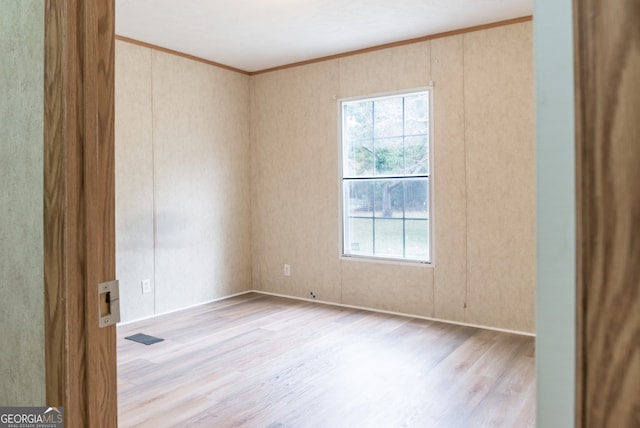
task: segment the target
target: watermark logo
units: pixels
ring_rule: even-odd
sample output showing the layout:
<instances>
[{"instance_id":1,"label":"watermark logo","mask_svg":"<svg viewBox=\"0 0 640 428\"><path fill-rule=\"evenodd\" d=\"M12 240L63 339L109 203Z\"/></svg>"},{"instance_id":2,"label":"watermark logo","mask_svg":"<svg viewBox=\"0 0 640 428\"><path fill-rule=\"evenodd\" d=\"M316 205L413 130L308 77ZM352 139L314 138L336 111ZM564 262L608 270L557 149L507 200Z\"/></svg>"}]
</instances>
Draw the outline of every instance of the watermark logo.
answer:
<instances>
[{"instance_id":1,"label":"watermark logo","mask_svg":"<svg viewBox=\"0 0 640 428\"><path fill-rule=\"evenodd\" d=\"M64 428L64 409L61 407L0 407L0 428Z\"/></svg>"}]
</instances>

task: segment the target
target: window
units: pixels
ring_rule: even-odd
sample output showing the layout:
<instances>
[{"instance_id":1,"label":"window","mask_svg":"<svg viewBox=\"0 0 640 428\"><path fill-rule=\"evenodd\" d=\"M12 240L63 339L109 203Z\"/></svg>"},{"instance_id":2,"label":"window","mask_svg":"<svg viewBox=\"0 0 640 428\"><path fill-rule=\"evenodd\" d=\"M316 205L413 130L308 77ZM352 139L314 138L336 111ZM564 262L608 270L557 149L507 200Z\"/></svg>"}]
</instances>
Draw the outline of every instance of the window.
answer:
<instances>
[{"instance_id":1,"label":"window","mask_svg":"<svg viewBox=\"0 0 640 428\"><path fill-rule=\"evenodd\" d=\"M430 93L428 89L417 92L363 99L341 101L341 121L343 216L343 255L417 261L431 263L430 184Z\"/></svg>"}]
</instances>

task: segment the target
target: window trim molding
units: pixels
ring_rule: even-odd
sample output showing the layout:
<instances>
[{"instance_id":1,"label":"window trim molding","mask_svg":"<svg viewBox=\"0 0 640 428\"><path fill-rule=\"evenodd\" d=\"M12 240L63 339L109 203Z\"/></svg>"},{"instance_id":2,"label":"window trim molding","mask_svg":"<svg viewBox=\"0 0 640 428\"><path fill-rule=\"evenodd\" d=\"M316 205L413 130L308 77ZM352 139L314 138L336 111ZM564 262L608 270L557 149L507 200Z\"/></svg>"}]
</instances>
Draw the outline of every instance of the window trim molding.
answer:
<instances>
[{"instance_id":1,"label":"window trim molding","mask_svg":"<svg viewBox=\"0 0 640 428\"><path fill-rule=\"evenodd\" d=\"M428 85L419 87L400 90L340 98L336 97L338 154L338 192L339 238L338 242L339 260L355 261L423 267L435 267L435 212L433 208L435 189L434 180L435 170L434 159L435 133L433 108L434 104L434 82L430 81ZM344 215L344 189L343 184L345 180L343 166L344 153L343 138L343 117L342 106L345 102L370 100L408 95L420 92L428 92L428 110L429 130L428 134L429 150L428 201L429 205L429 260L423 260L407 258L399 258L370 255L363 255L345 254L344 247L345 232Z\"/></svg>"}]
</instances>

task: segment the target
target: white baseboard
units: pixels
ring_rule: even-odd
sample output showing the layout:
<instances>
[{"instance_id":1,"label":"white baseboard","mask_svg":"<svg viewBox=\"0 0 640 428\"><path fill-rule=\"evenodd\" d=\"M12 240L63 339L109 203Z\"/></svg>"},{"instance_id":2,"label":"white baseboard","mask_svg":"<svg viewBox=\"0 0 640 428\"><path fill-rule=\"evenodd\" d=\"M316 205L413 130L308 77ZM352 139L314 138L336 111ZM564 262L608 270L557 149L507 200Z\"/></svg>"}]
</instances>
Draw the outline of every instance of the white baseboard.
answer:
<instances>
[{"instance_id":1,"label":"white baseboard","mask_svg":"<svg viewBox=\"0 0 640 428\"><path fill-rule=\"evenodd\" d=\"M169 311L134 320L118 323L118 325L125 325L177 312L242 295L251 293L255 293L291 299L321 304L379 313L431 321L476 328L526 336L535 337L535 333L507 329L455 321L413 314L404 313L359 306L338 303L314 299L298 297L259 290L248 290L243 292L237 293L196 304L190 306Z\"/></svg>"},{"instance_id":2,"label":"white baseboard","mask_svg":"<svg viewBox=\"0 0 640 428\"><path fill-rule=\"evenodd\" d=\"M501 332L526 336L535 337L535 333L500 328L475 324L461 322L413 314L404 313L365 307L338 303L314 299L298 297L275 293L258 290L251 290L251 292L267 295L292 299L328 305L367 311L412 318L457 325Z\"/></svg>"},{"instance_id":3,"label":"white baseboard","mask_svg":"<svg viewBox=\"0 0 640 428\"><path fill-rule=\"evenodd\" d=\"M117 323L118 326L122 326L150 319L157 317L174 313L186 310L208 304L234 297L246 294L253 292L253 290L249 290L225 296L202 302L184 307L160 313L159 313L144 317Z\"/></svg>"}]
</instances>

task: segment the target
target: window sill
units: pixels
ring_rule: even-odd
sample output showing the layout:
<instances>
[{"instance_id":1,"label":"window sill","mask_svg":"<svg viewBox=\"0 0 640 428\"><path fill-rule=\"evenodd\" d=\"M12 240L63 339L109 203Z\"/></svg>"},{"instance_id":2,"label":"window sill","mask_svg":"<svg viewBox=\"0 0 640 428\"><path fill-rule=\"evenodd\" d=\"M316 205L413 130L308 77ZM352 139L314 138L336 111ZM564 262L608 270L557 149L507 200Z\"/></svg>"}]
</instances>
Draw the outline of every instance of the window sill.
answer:
<instances>
[{"instance_id":1,"label":"window sill","mask_svg":"<svg viewBox=\"0 0 640 428\"><path fill-rule=\"evenodd\" d=\"M370 263L383 264L397 265L411 267L416 267L433 268L435 267L433 262L429 262L416 260L404 259L389 258L379 257L365 256L355 255L345 255L340 255L340 259L344 261L349 261Z\"/></svg>"}]
</instances>

